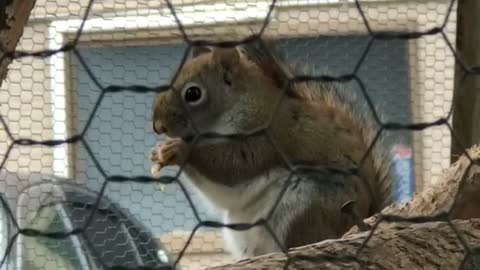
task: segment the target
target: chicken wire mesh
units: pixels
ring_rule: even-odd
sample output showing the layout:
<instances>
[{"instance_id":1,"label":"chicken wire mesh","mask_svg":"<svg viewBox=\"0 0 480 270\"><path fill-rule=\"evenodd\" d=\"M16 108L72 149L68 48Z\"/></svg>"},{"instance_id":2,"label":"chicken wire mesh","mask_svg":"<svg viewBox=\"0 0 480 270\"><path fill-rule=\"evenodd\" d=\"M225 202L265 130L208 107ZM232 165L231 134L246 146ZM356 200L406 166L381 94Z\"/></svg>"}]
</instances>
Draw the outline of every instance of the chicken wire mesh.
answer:
<instances>
[{"instance_id":1,"label":"chicken wire mesh","mask_svg":"<svg viewBox=\"0 0 480 270\"><path fill-rule=\"evenodd\" d=\"M107 197L129 212L157 237L176 258L168 264L188 269L228 262L217 228L227 226L238 231L254 226L267 226L263 219L248 225L224 224L218 221L218 213L199 203L200 199L195 192L178 180L181 171L178 167L166 169L160 178L149 177L150 163L148 153L158 140L151 130L151 110L155 94L168 90L193 46L210 45L225 47L256 41L263 36L274 37L279 48L293 61L306 63L315 68L291 80L338 81L357 93L378 126L377 134L389 148L398 143L412 146L415 158L413 169L418 190L427 184L421 179L434 179L449 163L451 138L455 138L449 121L452 114L452 91L454 64L460 60L456 57L453 42L455 35L455 1L435 1L420 3L409 1L378 2L374 1L227 1L223 2L195 1L37 1L17 51L4 53L4 58L13 59L8 76L1 88L0 97L2 101L0 147L3 204L9 221L1 226L12 231L3 241L4 264L27 269L81 269L93 265L104 268L156 269L164 267L132 255L115 250L128 245L123 235L110 232L112 224L95 216L102 208L101 198ZM40 211L44 205L52 205L50 196L57 187L49 185L39 189L35 186L45 178L57 184L65 181L78 183L97 192L98 200L69 207L64 193L60 196L61 210ZM356 254L330 255L296 258L285 252L289 262L304 260L361 263L361 252L374 233L374 228ZM438 216L413 218L383 216L376 222L450 220L446 212ZM103 255L98 257L78 256L80 245ZM468 256L473 251L452 226ZM61 215L69 216L73 222L58 224ZM95 225L98 229L90 239L85 233ZM460 62L467 73L473 76L474 70ZM106 246L113 247L105 253L97 250ZM128 231L136 226L125 225ZM289 167L294 176L296 169Z\"/></svg>"}]
</instances>

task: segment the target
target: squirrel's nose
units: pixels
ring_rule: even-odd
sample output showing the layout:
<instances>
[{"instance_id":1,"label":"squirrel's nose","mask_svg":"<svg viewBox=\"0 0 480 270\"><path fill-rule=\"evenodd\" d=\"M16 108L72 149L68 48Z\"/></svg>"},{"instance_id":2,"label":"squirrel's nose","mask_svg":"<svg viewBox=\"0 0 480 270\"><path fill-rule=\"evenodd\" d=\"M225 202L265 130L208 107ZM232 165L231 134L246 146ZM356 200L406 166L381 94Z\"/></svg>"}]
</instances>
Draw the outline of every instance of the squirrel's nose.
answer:
<instances>
[{"instance_id":1,"label":"squirrel's nose","mask_svg":"<svg viewBox=\"0 0 480 270\"><path fill-rule=\"evenodd\" d=\"M153 130L156 134L160 135L164 133L167 133L167 129L159 122L158 121L154 121L152 127L153 125Z\"/></svg>"}]
</instances>

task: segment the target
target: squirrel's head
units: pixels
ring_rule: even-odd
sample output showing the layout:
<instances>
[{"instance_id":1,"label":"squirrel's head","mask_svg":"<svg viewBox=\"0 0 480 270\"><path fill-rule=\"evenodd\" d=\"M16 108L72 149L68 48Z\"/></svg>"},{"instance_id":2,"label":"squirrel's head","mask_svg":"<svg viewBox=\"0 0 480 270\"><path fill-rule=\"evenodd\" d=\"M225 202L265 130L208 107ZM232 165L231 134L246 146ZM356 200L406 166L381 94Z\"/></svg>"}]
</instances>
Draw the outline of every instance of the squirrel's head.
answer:
<instances>
[{"instance_id":1,"label":"squirrel's head","mask_svg":"<svg viewBox=\"0 0 480 270\"><path fill-rule=\"evenodd\" d=\"M159 94L154 104L153 115L153 129L158 134L165 134L170 137L180 137L188 141L192 139L195 134L195 126L200 133L235 134L248 132L254 129L266 127L282 94L277 81L263 72L262 68L243 53L240 48L205 48L195 47L192 52L192 58L185 62L176 79L172 84L172 88Z\"/></svg>"}]
</instances>

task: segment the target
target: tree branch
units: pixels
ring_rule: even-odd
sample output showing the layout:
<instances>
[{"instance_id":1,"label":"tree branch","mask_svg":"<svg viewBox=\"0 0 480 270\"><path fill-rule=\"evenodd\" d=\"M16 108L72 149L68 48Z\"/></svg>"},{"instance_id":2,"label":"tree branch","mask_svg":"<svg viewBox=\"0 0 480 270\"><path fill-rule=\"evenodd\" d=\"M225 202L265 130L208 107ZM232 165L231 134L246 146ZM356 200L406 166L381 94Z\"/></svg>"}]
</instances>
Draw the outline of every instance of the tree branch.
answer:
<instances>
[{"instance_id":1,"label":"tree branch","mask_svg":"<svg viewBox=\"0 0 480 270\"><path fill-rule=\"evenodd\" d=\"M31 11L36 1L30 0L27 1L23 0L2 0L0 3L0 85L5 78L8 70L8 66L11 62L11 54L15 49L21 36L22 36L24 27L28 21Z\"/></svg>"},{"instance_id":2,"label":"tree branch","mask_svg":"<svg viewBox=\"0 0 480 270\"><path fill-rule=\"evenodd\" d=\"M401 222L388 222L384 221L375 226L381 216L377 215L364 221L375 228L374 232L369 231L361 232L357 227L353 228L340 239L323 241L319 243L293 249L289 251L290 260L288 269L331 269L335 270L346 269L461 269L480 269L480 260L474 256L466 256L466 248L472 250L480 246L480 218L480 195L480 169L478 165L480 158L480 147L475 147L467 151L477 164L470 166L470 160L464 155L444 173L444 177L435 185L421 193L415 194L414 198L407 204L393 204L382 211L382 217L387 217L391 215L406 217L432 217L437 216L438 220L432 221L418 219L423 223ZM268 254L266 255L240 261L227 265L210 268L211 270L258 269L283 269L287 261L285 254ZM459 190L461 180L465 174L465 180ZM366 239L371 236L366 245L362 247ZM357 255L361 246L361 252Z\"/></svg>"},{"instance_id":3,"label":"tree branch","mask_svg":"<svg viewBox=\"0 0 480 270\"><path fill-rule=\"evenodd\" d=\"M478 115L480 115L480 80L478 75L472 74L467 76L465 68L468 69L480 67L480 52L478 48L480 43L480 34L478 30L480 26L480 18L478 15L480 11L480 1L476 0L464 0L458 1L457 18L456 52L461 61L456 61L455 70L455 81L453 101L454 110L452 120L452 125L456 135L457 140L452 140L452 156L451 160L454 161L462 154L465 147L470 147L475 144L480 142L480 121L478 121Z\"/></svg>"}]
</instances>

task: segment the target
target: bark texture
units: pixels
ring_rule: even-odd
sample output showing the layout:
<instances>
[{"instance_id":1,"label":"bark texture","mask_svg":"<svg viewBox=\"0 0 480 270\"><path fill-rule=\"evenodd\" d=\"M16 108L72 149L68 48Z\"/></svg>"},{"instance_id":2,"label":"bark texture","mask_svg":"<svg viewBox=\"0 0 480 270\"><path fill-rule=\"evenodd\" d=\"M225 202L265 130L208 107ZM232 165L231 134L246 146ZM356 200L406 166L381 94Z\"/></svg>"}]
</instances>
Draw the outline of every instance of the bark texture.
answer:
<instances>
[{"instance_id":1,"label":"bark texture","mask_svg":"<svg viewBox=\"0 0 480 270\"><path fill-rule=\"evenodd\" d=\"M455 83L453 103L454 108L452 125L456 135L456 139L452 141L452 161L454 161L462 154L464 149L480 142L480 121L477 119L480 114L480 77L478 73L480 70L480 52L479 48L480 44L480 1L476 0L464 0L458 1L457 14L457 23L456 52L466 67L463 67L461 63L457 61L455 73ZM464 68L475 70L476 74L468 74Z\"/></svg>"},{"instance_id":2,"label":"bark texture","mask_svg":"<svg viewBox=\"0 0 480 270\"><path fill-rule=\"evenodd\" d=\"M382 210L382 218L379 214L364 221L371 227L368 231L361 231L355 226L340 239L330 240L290 250L289 255L288 269L330 269L334 270L353 269L383 269L387 270L406 269L460 269L467 270L480 269L480 166L480 147L475 146L467 151L472 159L473 163L464 155L445 172L443 178L435 185L421 193L417 193L409 203L403 204L394 204ZM257 269L283 269L288 260L285 254L268 254L266 255L240 261L227 265L208 268L212 270ZM411 218L410 222L394 220L391 215ZM378 224L379 217L385 220ZM363 247L367 237L371 237Z\"/></svg>"},{"instance_id":3,"label":"bark texture","mask_svg":"<svg viewBox=\"0 0 480 270\"><path fill-rule=\"evenodd\" d=\"M35 3L35 0L0 0L0 87L8 71L8 66L11 62L11 56L16 47L19 40L23 33L23 30L28 21L31 11Z\"/></svg>"}]
</instances>

